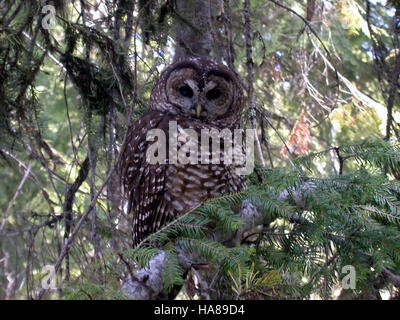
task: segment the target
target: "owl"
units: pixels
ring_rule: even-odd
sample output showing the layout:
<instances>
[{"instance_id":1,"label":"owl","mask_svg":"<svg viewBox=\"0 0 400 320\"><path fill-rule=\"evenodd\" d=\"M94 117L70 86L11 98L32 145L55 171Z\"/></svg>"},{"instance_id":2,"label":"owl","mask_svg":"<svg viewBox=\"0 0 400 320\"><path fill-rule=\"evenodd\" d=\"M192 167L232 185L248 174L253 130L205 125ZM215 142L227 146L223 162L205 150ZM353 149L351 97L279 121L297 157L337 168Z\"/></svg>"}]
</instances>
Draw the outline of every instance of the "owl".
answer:
<instances>
[{"instance_id":1,"label":"owl","mask_svg":"<svg viewBox=\"0 0 400 320\"><path fill-rule=\"evenodd\" d=\"M133 246L135 247L150 234L155 232L177 217L200 205L206 200L221 194L243 190L246 186L244 177L236 173L234 162L224 164L224 155L222 147L213 153L212 147L205 157L214 157L216 152L221 161L209 161L205 163L199 160L204 154L198 153L198 162L180 163L171 161L168 149L171 145L170 126L173 122L176 126L178 135L188 129L199 134L199 145L202 130L222 130L227 128L231 130L241 126L241 117L244 106L243 93L237 77L231 70L222 64L202 58L189 58L171 65L161 74L152 91L149 110L128 129L126 141L121 150L121 182L124 195L128 202L128 213L133 213ZM165 141L167 149L165 162L156 164L148 162L147 151L154 142L148 140L147 136L151 129L161 129L166 135ZM184 139L177 139L177 149L185 143Z\"/></svg>"}]
</instances>

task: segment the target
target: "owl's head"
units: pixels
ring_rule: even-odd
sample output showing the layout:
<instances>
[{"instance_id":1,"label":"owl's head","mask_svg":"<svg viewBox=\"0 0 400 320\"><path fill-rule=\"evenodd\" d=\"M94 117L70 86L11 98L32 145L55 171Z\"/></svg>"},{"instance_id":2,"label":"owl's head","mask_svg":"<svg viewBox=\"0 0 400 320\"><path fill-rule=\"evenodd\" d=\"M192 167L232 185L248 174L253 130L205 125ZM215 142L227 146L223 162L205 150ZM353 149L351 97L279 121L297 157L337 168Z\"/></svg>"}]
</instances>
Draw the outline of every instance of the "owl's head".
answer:
<instances>
[{"instance_id":1,"label":"owl's head","mask_svg":"<svg viewBox=\"0 0 400 320\"><path fill-rule=\"evenodd\" d=\"M207 123L223 126L232 126L238 122L243 106L243 93L237 77L231 70L222 64L210 60L198 58L190 58L176 63L168 67L162 74L153 89L150 104L152 110L162 111L182 116Z\"/></svg>"}]
</instances>

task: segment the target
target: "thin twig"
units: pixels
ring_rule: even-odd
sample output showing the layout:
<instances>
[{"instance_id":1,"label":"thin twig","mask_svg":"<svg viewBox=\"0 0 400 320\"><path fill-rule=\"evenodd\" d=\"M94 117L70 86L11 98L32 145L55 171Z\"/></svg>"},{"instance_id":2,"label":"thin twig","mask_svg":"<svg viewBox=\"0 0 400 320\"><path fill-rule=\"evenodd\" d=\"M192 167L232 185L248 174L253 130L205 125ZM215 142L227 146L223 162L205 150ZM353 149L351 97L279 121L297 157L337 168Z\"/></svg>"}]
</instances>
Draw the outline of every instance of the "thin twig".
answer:
<instances>
[{"instance_id":1,"label":"thin twig","mask_svg":"<svg viewBox=\"0 0 400 320\"><path fill-rule=\"evenodd\" d=\"M260 162L263 167L265 167L265 164L257 131L256 113L255 109L254 90L253 84L254 78L254 65L252 57L252 45L250 13L250 7L249 0L245 0L244 5L244 10L245 24L244 24L246 44L247 67L248 81L248 85L247 92L249 101L250 111L249 110L251 126L254 132L255 141L258 157Z\"/></svg>"},{"instance_id":2,"label":"thin twig","mask_svg":"<svg viewBox=\"0 0 400 320\"><path fill-rule=\"evenodd\" d=\"M23 177L19 185L18 186L16 191L7 208L4 214L2 221L0 225L0 234L1 234L7 219L10 211L16 199L21 191L24 184L26 180L30 174L30 172L32 164L32 160L30 160L30 161Z\"/></svg>"}]
</instances>

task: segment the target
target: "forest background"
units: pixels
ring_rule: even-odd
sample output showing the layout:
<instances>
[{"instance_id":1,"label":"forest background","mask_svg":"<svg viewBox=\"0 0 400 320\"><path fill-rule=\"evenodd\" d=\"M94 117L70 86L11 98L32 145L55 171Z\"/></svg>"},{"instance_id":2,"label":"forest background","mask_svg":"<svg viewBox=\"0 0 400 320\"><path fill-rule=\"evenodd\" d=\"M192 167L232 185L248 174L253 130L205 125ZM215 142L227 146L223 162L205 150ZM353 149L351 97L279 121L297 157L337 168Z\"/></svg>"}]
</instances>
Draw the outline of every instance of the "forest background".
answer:
<instances>
[{"instance_id":1,"label":"forest background","mask_svg":"<svg viewBox=\"0 0 400 320\"><path fill-rule=\"evenodd\" d=\"M223 62L240 75L247 98L247 126L257 131L256 171L249 179L249 191L209 203L196 213L203 218L196 220L189 215L186 221L156 238L173 265L163 267L163 288L185 284L178 298L293 299L394 299L399 298L400 278L400 149L399 75L400 71L400 6L398 1L238 0L148 0L12 1L0 0L0 222L0 299L122 299L130 296L123 290L125 281L157 255L161 249L149 246L132 250L130 242L131 218L125 214L118 169L119 151L129 124L146 112L152 87L162 70L178 58L190 54L208 56ZM211 220L222 226L226 234L240 230L244 222L228 206L248 199L263 216L262 227L247 233L234 246L228 247L207 237L205 230ZM188 250L197 252L213 265L213 276L204 288L201 272L181 267L171 235ZM354 287L343 289L344 266L352 266L356 275ZM52 269L44 266L56 267L56 289L44 290L43 281Z\"/></svg>"}]
</instances>

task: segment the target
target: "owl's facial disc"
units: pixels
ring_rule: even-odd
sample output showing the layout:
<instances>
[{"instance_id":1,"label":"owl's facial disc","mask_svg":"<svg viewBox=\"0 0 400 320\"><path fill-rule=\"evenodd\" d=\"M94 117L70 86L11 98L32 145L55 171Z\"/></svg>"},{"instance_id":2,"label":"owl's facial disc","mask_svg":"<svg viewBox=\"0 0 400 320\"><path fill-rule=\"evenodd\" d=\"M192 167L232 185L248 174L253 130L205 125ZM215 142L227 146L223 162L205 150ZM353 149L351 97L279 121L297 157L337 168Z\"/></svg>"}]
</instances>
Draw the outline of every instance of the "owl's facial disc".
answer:
<instances>
[{"instance_id":1,"label":"owl's facial disc","mask_svg":"<svg viewBox=\"0 0 400 320\"><path fill-rule=\"evenodd\" d=\"M166 90L168 101L172 104L172 108L177 114L181 114L194 119L198 119L202 121L209 122L219 119L226 114L229 114L229 110L234 101L234 85L229 75L224 73L218 74L213 72L205 74L201 74L199 70L186 66L186 67L174 70L168 75Z\"/></svg>"},{"instance_id":2,"label":"owl's facial disc","mask_svg":"<svg viewBox=\"0 0 400 320\"><path fill-rule=\"evenodd\" d=\"M220 116L226 113L229 109L232 103L233 99L233 90L231 81L228 80L223 77L215 75L210 75L207 79L206 83L201 95L202 106L202 110L200 118L209 121L215 119Z\"/></svg>"},{"instance_id":3,"label":"owl's facial disc","mask_svg":"<svg viewBox=\"0 0 400 320\"><path fill-rule=\"evenodd\" d=\"M196 106L198 105L199 93L199 87L197 81L195 80L197 75L195 70L188 68L184 68L176 71L172 72L168 79L167 86L167 92L168 100L175 106L179 107L180 111L188 116L193 117L196 115Z\"/></svg>"}]
</instances>

